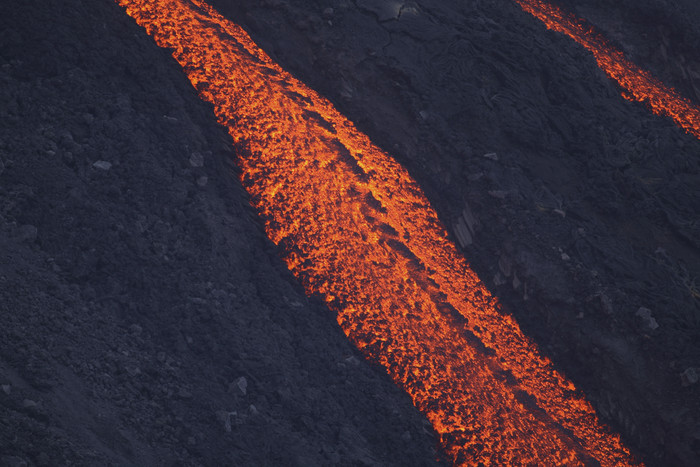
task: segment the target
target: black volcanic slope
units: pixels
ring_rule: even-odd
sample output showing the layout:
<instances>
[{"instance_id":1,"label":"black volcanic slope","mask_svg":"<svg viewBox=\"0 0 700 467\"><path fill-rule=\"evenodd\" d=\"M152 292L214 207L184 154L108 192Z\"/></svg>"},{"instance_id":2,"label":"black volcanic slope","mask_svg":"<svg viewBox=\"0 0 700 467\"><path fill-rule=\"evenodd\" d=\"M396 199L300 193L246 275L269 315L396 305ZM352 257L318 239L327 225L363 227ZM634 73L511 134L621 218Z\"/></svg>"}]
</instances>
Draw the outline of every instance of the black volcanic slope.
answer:
<instances>
[{"instance_id":1,"label":"black volcanic slope","mask_svg":"<svg viewBox=\"0 0 700 467\"><path fill-rule=\"evenodd\" d=\"M0 7L0 465L105 464L431 464L435 456L430 428L381 372L360 362L326 309L302 293L267 240L238 183L228 139L165 50L161 50L110 0L34 0ZM327 97L407 168L421 184L449 229L469 228L474 240L463 249L473 267L553 361L587 394L605 421L621 432L628 445L650 465L699 465L700 449L700 143L665 120L624 99L581 47L545 28L511 1L433 0L384 2L365 0L211 0L212 4L245 28L281 64ZM629 1L566 0L562 3L591 19L632 57L699 102L700 76L693 2Z\"/></svg>"},{"instance_id":2,"label":"black volcanic slope","mask_svg":"<svg viewBox=\"0 0 700 467\"><path fill-rule=\"evenodd\" d=\"M161 50L112 1L43 1L3 4L0 14L0 152L3 168L0 187L0 465L126 464L149 465L227 465L432 464L435 456L431 431L406 397L384 376L360 361L328 311L303 295L267 240L228 161L232 159L229 142L167 51Z\"/></svg>"}]
</instances>

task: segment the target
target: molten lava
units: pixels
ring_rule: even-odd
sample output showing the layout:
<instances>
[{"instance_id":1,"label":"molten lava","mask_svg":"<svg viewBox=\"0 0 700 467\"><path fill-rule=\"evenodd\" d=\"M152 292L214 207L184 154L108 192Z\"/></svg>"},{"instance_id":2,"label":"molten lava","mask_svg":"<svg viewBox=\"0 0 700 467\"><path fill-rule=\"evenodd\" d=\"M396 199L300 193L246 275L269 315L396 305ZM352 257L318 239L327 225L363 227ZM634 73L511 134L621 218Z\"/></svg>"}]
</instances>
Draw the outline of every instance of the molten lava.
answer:
<instances>
[{"instance_id":1,"label":"molten lava","mask_svg":"<svg viewBox=\"0 0 700 467\"><path fill-rule=\"evenodd\" d=\"M540 0L515 0L523 9L544 23L550 29L565 34L593 53L599 67L623 88L622 96L629 100L633 99L646 104L658 115L671 117L678 126L700 139L700 109L682 96L624 57L623 53L612 47L606 39L589 25L572 15L566 13L557 7Z\"/></svg>"},{"instance_id":2,"label":"molten lava","mask_svg":"<svg viewBox=\"0 0 700 467\"><path fill-rule=\"evenodd\" d=\"M420 188L400 165L374 145L326 100L276 65L241 28L222 17L201 0L117 0L160 46L170 49L203 99L213 103L219 122L226 127L237 145L243 183L264 220L268 236L278 245L290 270L299 278L308 293L323 296L350 340L370 359L384 366L395 382L403 388L432 423L452 461L461 464L510 465L515 464L576 465L599 462L604 465L632 464L633 460L619 437L600 424L592 407L525 335L512 317L499 311L498 305L454 246Z\"/></svg>"}]
</instances>

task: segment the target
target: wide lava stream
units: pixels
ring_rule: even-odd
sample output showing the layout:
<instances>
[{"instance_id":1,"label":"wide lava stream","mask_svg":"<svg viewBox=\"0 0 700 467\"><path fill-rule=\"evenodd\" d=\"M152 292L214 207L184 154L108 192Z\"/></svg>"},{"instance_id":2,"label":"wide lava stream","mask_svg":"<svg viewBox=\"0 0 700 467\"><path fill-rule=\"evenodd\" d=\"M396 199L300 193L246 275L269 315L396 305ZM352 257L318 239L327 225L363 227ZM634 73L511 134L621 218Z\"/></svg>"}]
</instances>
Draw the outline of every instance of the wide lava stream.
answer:
<instances>
[{"instance_id":1,"label":"wide lava stream","mask_svg":"<svg viewBox=\"0 0 700 467\"><path fill-rule=\"evenodd\" d=\"M618 436L600 423L591 405L522 332L512 316L505 314L454 246L419 186L397 162L375 146L327 101L276 65L241 29L200 0L116 0L162 47L169 48L203 99L212 103L219 122L227 128L235 143L243 182L265 223L267 234L278 246L288 266L309 293L324 298L346 335L369 359L383 366L433 424L448 459L458 465L626 465L635 463Z\"/></svg>"}]
</instances>

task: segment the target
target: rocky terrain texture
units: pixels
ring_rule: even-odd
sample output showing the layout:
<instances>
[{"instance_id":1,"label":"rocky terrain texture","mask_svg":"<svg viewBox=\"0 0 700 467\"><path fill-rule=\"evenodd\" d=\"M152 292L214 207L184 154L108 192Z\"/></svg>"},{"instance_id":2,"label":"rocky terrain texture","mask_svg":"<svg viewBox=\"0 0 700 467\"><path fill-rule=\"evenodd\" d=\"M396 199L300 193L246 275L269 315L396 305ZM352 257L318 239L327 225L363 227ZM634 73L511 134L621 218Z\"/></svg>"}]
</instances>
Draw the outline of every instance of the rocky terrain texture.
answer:
<instances>
[{"instance_id":1,"label":"rocky terrain texture","mask_svg":"<svg viewBox=\"0 0 700 467\"><path fill-rule=\"evenodd\" d=\"M437 458L430 428L380 370L367 366L345 340L332 315L313 298L307 298L280 261L238 183L230 142L165 50L160 50L111 0L34 0L0 7L0 427L0 465L110 464L429 465ZM475 270L556 365L586 393L603 418L648 465L698 465L700 451L700 142L642 105L625 100L582 47L545 27L511 1L211 0L212 5L245 28L274 59L331 100L378 144L399 160L421 184ZM566 0L560 3L594 23L634 60L699 103L697 7L694 2Z\"/></svg>"},{"instance_id":2,"label":"rocky terrain texture","mask_svg":"<svg viewBox=\"0 0 700 467\"><path fill-rule=\"evenodd\" d=\"M316 301L307 299L269 243L236 178L227 134L216 125L212 112L199 98L167 51L159 49L113 2L49 0L10 5L4 2L0 14L0 153L3 166L0 185L0 465L386 465L432 464L436 458L431 428L385 375L368 367L350 347L332 315Z\"/></svg>"}]
</instances>

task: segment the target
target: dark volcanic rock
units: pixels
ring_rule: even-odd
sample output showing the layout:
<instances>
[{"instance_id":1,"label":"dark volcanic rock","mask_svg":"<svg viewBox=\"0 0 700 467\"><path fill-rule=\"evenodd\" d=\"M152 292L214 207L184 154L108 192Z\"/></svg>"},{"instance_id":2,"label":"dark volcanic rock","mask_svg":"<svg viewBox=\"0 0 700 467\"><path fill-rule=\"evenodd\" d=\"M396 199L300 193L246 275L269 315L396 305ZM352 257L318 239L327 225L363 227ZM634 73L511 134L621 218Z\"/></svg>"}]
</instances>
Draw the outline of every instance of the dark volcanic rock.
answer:
<instances>
[{"instance_id":1,"label":"dark volcanic rock","mask_svg":"<svg viewBox=\"0 0 700 467\"><path fill-rule=\"evenodd\" d=\"M354 353L329 311L303 294L267 239L237 179L229 137L217 126L211 109L201 101L167 51L159 49L112 0L48 0L0 6L0 157L4 169L0 175L0 446L2 465L330 465L435 463L434 440L410 402L383 374L362 363L347 365Z\"/></svg>"},{"instance_id":2,"label":"dark volcanic rock","mask_svg":"<svg viewBox=\"0 0 700 467\"><path fill-rule=\"evenodd\" d=\"M102 464L430 464L433 441L407 399L386 378L357 359L326 308L306 298L276 256L236 179L229 140L164 49L160 50L111 0L49 0L0 5L0 384L0 455L9 464ZM211 0L212 4L244 27L281 64L326 96L410 171L422 186L478 273L548 356L586 393L600 414L649 465L697 465L700 460L700 383L700 278L700 143L643 106L624 100L585 50L540 24L510 0L389 2L338 0L273 1ZM699 88L697 8L694 2L567 0L561 2L602 28L627 54L694 99Z\"/></svg>"}]
</instances>

